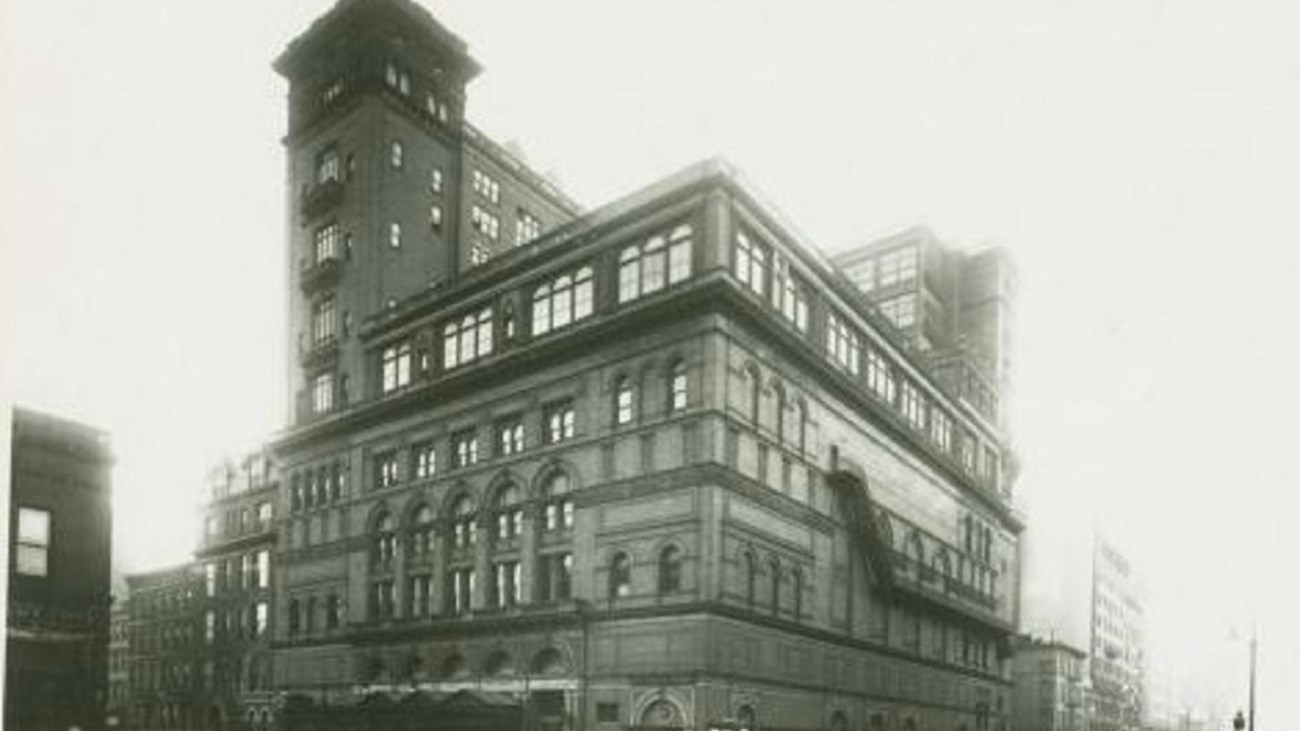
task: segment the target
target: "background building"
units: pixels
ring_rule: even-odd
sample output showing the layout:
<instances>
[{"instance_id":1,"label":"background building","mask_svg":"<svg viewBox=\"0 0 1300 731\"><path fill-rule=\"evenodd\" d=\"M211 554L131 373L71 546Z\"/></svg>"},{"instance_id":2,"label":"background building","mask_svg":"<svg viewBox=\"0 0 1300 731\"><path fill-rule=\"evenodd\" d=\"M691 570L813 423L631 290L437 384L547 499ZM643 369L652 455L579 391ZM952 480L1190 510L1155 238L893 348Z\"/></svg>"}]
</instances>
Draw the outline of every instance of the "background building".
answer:
<instances>
[{"instance_id":1,"label":"background building","mask_svg":"<svg viewBox=\"0 0 1300 731\"><path fill-rule=\"evenodd\" d=\"M130 720L131 696L130 673L131 662L130 647L130 619L125 590L120 594L115 596L110 616L110 636L108 650L108 698L106 716L108 725L114 725L114 718L118 727L126 726Z\"/></svg>"},{"instance_id":2,"label":"background building","mask_svg":"<svg viewBox=\"0 0 1300 731\"><path fill-rule=\"evenodd\" d=\"M1091 727L1089 685L1086 652L1058 641L1046 640L1022 635L1013 643L1012 674L1013 678L1012 731L1088 731Z\"/></svg>"},{"instance_id":3,"label":"background building","mask_svg":"<svg viewBox=\"0 0 1300 731\"><path fill-rule=\"evenodd\" d=\"M271 723L273 700L270 641L273 618L271 592L272 552L276 543L275 522L277 493L281 485L274 464L266 453L258 451L237 460L226 461L210 471L208 500L204 508L204 532L195 559L203 576L201 598L202 636L198 651L211 703L205 710L209 723L224 728L265 728Z\"/></svg>"},{"instance_id":4,"label":"background building","mask_svg":"<svg viewBox=\"0 0 1300 731\"><path fill-rule=\"evenodd\" d=\"M12 415L8 589L4 728L35 730L102 727L107 699L111 544L111 455L107 435L100 430L53 416L17 407Z\"/></svg>"},{"instance_id":5,"label":"background building","mask_svg":"<svg viewBox=\"0 0 1300 731\"><path fill-rule=\"evenodd\" d=\"M1142 728L1146 692L1142 613L1136 578L1129 562L1112 543L1098 537L1095 543L1093 558L1091 621L1091 661L1092 683L1097 706L1093 729L1097 731L1129 731Z\"/></svg>"},{"instance_id":6,"label":"background building","mask_svg":"<svg viewBox=\"0 0 1300 731\"><path fill-rule=\"evenodd\" d=\"M281 473L272 582L275 686L285 693L280 719L289 728L436 719L450 729L489 725L535 728L701 728L730 719L745 727L991 730L1005 727L1009 710L1009 645L1018 612L1018 519L1010 507L1006 450L997 419L943 379L894 332L852 283L724 163L704 163L585 214L464 122L464 86L478 70L463 44L415 4L401 0L344 0L291 44L275 66L289 81L289 189L300 197L289 226L290 333L303 346L290 378L295 396L292 425L272 446Z\"/></svg>"},{"instance_id":7,"label":"background building","mask_svg":"<svg viewBox=\"0 0 1300 731\"><path fill-rule=\"evenodd\" d=\"M182 565L127 576L128 655L127 666L130 687L128 721L133 729L190 729L202 727L204 720L206 690L198 656L200 634L199 615L201 579L194 564L188 562Z\"/></svg>"}]
</instances>

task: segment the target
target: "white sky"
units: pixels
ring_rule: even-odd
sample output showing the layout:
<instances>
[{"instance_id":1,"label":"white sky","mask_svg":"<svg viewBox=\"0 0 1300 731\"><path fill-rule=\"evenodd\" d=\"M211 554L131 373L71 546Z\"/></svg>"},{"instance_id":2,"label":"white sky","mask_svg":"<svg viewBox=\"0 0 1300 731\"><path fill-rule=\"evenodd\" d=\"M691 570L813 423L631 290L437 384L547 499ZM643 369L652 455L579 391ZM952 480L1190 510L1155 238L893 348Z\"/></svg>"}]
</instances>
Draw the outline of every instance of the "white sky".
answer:
<instances>
[{"instance_id":1,"label":"white sky","mask_svg":"<svg viewBox=\"0 0 1300 731\"><path fill-rule=\"evenodd\" d=\"M1300 153L1300 5L1288 0L1235 2L1128 0L875 1L667 0L644 4L596 0L442 0L429 6L487 68L470 89L470 119L501 140L519 139L537 168L556 170L572 195L592 207L707 155L722 154L740 166L804 231L828 250L919 222L956 244L998 243L1012 250L1019 265L1015 432L1025 467L1017 490L1031 523L1028 546L1045 545L1092 514L1125 544L1146 581L1153 653L1203 685L1230 679L1232 703L1244 702L1245 645L1223 639L1256 621L1261 631L1261 725L1283 716L1284 693L1300 685L1300 636L1290 619L1300 614L1296 569L1281 539L1296 511L1300 347L1296 348ZM268 64L331 0L0 0L0 383L15 401L88 420L111 430L116 450L117 563L130 570L182 560L197 535L194 506L204 471L218 455L262 439L282 423L283 404L284 86Z\"/></svg>"}]
</instances>

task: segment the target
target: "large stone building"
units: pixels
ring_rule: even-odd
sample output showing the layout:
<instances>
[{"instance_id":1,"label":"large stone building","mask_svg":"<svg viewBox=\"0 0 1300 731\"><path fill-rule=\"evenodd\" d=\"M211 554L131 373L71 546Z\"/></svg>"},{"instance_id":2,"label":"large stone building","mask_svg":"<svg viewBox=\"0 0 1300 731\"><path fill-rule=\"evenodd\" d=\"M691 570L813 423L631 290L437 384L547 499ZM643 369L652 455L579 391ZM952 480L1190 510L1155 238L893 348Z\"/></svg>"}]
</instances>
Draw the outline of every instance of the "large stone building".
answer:
<instances>
[{"instance_id":1,"label":"large stone building","mask_svg":"<svg viewBox=\"0 0 1300 731\"><path fill-rule=\"evenodd\" d=\"M291 366L291 425L272 445L281 477L274 497L273 663L279 719L288 728L438 721L448 728L703 728L729 722L745 728L1003 730L1009 715L1008 649L1017 618L1019 521L1010 505L1009 455L995 414L946 381L832 262L805 240L729 165L707 161L586 214L464 121L465 85L479 69L461 41L408 0L343 0L291 45L275 66L289 80L290 328L299 356Z\"/></svg>"},{"instance_id":2,"label":"large stone building","mask_svg":"<svg viewBox=\"0 0 1300 731\"><path fill-rule=\"evenodd\" d=\"M1091 727L1091 702L1087 653L1058 640L1049 640L1021 635L1013 642L1012 674L1013 686L1011 731L1088 731Z\"/></svg>"}]
</instances>

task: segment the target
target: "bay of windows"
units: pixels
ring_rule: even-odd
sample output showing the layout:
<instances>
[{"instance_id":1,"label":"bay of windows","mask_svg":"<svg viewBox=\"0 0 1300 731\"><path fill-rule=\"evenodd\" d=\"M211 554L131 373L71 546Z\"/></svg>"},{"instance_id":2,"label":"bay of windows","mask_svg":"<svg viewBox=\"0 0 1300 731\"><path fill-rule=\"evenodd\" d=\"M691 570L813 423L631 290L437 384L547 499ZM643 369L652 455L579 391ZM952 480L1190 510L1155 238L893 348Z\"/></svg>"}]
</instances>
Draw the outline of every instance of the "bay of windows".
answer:
<instances>
[{"instance_id":1,"label":"bay of windows","mask_svg":"<svg viewBox=\"0 0 1300 731\"><path fill-rule=\"evenodd\" d=\"M382 392L386 394L410 384L411 373L411 359L412 351L410 343L401 343L383 348L381 356Z\"/></svg>"},{"instance_id":2,"label":"bay of windows","mask_svg":"<svg viewBox=\"0 0 1300 731\"><path fill-rule=\"evenodd\" d=\"M540 335L589 317L593 311L593 269L584 266L573 274L565 274L538 286L533 295L533 308L532 335Z\"/></svg>"},{"instance_id":3,"label":"bay of windows","mask_svg":"<svg viewBox=\"0 0 1300 731\"><path fill-rule=\"evenodd\" d=\"M627 302L657 291L689 278L691 271L692 243L692 228L684 224L675 228L666 238L662 235L655 235L642 244L635 244L622 249L619 258L619 302Z\"/></svg>"},{"instance_id":4,"label":"bay of windows","mask_svg":"<svg viewBox=\"0 0 1300 731\"><path fill-rule=\"evenodd\" d=\"M444 366L449 369L454 368L490 354L493 348L493 333L492 308L488 307L476 313L467 314L461 319L447 323L444 327Z\"/></svg>"}]
</instances>

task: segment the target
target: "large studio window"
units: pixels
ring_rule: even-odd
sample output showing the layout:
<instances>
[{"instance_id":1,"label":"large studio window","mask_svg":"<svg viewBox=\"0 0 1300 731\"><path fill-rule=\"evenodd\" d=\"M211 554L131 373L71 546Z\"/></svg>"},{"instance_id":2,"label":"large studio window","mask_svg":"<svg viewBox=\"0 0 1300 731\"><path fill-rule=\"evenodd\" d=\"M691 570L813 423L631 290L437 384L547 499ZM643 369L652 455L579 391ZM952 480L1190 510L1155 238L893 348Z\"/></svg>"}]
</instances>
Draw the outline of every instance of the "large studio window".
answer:
<instances>
[{"instance_id":1,"label":"large studio window","mask_svg":"<svg viewBox=\"0 0 1300 731\"><path fill-rule=\"evenodd\" d=\"M650 294L689 278L691 271L692 245L692 229L688 224L676 227L667 237L660 235L653 236L643 243L626 247L621 251L619 259L619 302L627 302L644 295Z\"/></svg>"},{"instance_id":2,"label":"large studio window","mask_svg":"<svg viewBox=\"0 0 1300 731\"><path fill-rule=\"evenodd\" d=\"M447 323L444 327L444 364L447 369L454 368L490 354L493 348L492 315L492 307L487 307L475 313L467 314L460 319Z\"/></svg>"},{"instance_id":3,"label":"large studio window","mask_svg":"<svg viewBox=\"0 0 1300 731\"><path fill-rule=\"evenodd\" d=\"M593 270L589 267L582 267L575 273L562 275L551 281L541 283L534 292L532 330L533 335L541 335L555 329L559 329L590 316L593 311Z\"/></svg>"}]
</instances>

